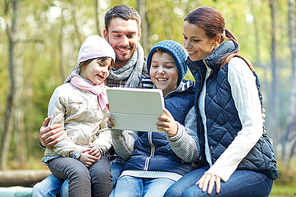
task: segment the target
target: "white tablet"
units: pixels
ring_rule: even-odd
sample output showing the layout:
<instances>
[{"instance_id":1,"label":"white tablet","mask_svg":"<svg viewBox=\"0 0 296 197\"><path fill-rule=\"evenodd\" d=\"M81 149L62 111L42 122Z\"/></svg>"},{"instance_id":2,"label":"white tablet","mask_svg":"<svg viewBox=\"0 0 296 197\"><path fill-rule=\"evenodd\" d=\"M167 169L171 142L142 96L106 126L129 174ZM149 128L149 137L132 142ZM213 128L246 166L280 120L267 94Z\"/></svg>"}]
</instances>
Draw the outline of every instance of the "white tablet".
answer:
<instances>
[{"instance_id":1,"label":"white tablet","mask_svg":"<svg viewBox=\"0 0 296 197\"><path fill-rule=\"evenodd\" d=\"M110 112L115 119L113 122L115 126L114 129L124 129L136 131L141 131L164 132L157 129L156 124L158 121L157 117L163 114L164 103L162 91L159 89L148 89L126 88L119 88L115 87L106 89L109 103L109 108Z\"/></svg>"}]
</instances>

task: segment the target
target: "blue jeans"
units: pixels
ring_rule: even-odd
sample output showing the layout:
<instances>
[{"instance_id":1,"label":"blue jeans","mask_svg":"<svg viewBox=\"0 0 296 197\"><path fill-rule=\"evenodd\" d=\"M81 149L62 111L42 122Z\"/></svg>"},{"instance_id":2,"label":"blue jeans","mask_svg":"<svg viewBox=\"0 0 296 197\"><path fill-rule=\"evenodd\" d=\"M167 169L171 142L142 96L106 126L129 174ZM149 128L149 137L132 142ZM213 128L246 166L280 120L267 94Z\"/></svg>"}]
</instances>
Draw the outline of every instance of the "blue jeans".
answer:
<instances>
[{"instance_id":1,"label":"blue jeans","mask_svg":"<svg viewBox=\"0 0 296 197\"><path fill-rule=\"evenodd\" d=\"M69 186L68 183L68 179L64 181L64 180L58 178L51 174L41 182L37 183L33 188L32 192L31 193L31 197L68 197ZM110 166L112 178L112 183L114 189L116 182L122 171L123 167L123 166L110 164Z\"/></svg>"},{"instance_id":2,"label":"blue jeans","mask_svg":"<svg viewBox=\"0 0 296 197\"><path fill-rule=\"evenodd\" d=\"M209 196L230 197L248 197L252 196L253 197L268 197L272 189L273 183L272 179L269 178L263 173L246 170L236 170L232 175L227 182L221 181L220 193L216 194L216 184L214 187L211 194L209 195L205 192L204 192L195 184L209 168L208 166L195 170L187 174L169 188L163 197L197 197L204 196L211 197Z\"/></svg>"},{"instance_id":3,"label":"blue jeans","mask_svg":"<svg viewBox=\"0 0 296 197\"><path fill-rule=\"evenodd\" d=\"M110 167L112 178L112 184L113 188L115 188L117 181L123 170L123 166L114 164L111 164Z\"/></svg>"},{"instance_id":4,"label":"blue jeans","mask_svg":"<svg viewBox=\"0 0 296 197\"><path fill-rule=\"evenodd\" d=\"M123 176L118 180L115 188L112 192L109 197L146 197L162 197L166 191L171 185L175 183L176 182L170 179L162 178L149 179L136 177L128 176Z\"/></svg>"},{"instance_id":5,"label":"blue jeans","mask_svg":"<svg viewBox=\"0 0 296 197\"><path fill-rule=\"evenodd\" d=\"M37 183L33 188L31 193L31 197L55 197L59 196L60 190L64 180L56 178L55 176L51 174L41 182ZM61 196L63 197L62 194Z\"/></svg>"}]
</instances>

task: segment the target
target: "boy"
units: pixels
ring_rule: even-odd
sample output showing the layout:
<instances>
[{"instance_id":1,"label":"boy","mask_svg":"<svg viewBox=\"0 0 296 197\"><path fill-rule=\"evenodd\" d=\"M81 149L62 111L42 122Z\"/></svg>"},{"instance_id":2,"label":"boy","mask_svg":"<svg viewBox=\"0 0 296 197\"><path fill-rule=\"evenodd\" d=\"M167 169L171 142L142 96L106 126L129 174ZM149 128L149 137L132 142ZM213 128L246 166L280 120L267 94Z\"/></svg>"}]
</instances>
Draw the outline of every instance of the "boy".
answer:
<instances>
[{"instance_id":1,"label":"boy","mask_svg":"<svg viewBox=\"0 0 296 197\"><path fill-rule=\"evenodd\" d=\"M110 196L119 196L123 197L140 196L163 196L168 187L187 173L194 169L192 163L198 160L199 154L199 147L196 130L196 122L194 106L194 89L192 81L184 81L183 79L187 71L185 64L187 53L181 45L173 41L168 40L157 43L151 50L147 59L147 68L152 82L155 87L162 90L164 98L165 104L164 114L158 117L157 128L165 132L139 132L135 131L111 129L112 140L114 148L117 154L124 159L127 160L124 166L124 170L119 178L116 186ZM113 117L109 114L108 126L112 128L115 125L112 123ZM145 87L147 80L142 80L144 87Z\"/></svg>"}]
</instances>

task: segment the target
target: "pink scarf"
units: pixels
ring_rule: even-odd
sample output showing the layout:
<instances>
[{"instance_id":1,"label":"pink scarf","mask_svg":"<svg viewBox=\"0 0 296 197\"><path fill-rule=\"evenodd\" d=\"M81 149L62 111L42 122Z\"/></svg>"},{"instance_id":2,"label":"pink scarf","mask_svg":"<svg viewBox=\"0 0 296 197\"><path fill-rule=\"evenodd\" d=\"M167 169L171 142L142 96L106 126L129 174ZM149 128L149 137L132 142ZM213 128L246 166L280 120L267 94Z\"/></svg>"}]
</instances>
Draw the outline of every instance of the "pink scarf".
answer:
<instances>
[{"instance_id":1,"label":"pink scarf","mask_svg":"<svg viewBox=\"0 0 296 197\"><path fill-rule=\"evenodd\" d=\"M103 81L102 83L98 85L94 85L88 82L82 78L76 75L75 76L71 78L70 82L76 87L82 90L89 91L97 95L98 97L98 101L101 106L101 107L103 111L107 111L108 110L107 105L108 102L106 93L104 89L104 85Z\"/></svg>"}]
</instances>

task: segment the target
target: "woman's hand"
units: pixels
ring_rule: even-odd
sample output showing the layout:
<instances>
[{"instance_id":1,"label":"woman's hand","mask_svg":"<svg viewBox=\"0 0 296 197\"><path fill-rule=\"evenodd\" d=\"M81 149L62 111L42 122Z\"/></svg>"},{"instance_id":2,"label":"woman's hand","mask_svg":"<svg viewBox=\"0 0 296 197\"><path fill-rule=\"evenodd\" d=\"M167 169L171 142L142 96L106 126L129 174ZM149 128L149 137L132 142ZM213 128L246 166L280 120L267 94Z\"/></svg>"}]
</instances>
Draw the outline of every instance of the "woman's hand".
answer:
<instances>
[{"instance_id":1,"label":"woman's hand","mask_svg":"<svg viewBox=\"0 0 296 197\"><path fill-rule=\"evenodd\" d=\"M163 110L164 114L158 117L158 120L160 120L156 123L157 129L161 129L161 130L165 131L168 136L168 137L172 137L176 135L178 130L178 126L176 122L170 112L166 109Z\"/></svg>"},{"instance_id":2,"label":"woman's hand","mask_svg":"<svg viewBox=\"0 0 296 197\"><path fill-rule=\"evenodd\" d=\"M110 128L114 127L115 126L113 122L111 122L115 119L114 118L109 112L107 115L108 118L107 123Z\"/></svg>"},{"instance_id":3,"label":"woman's hand","mask_svg":"<svg viewBox=\"0 0 296 197\"><path fill-rule=\"evenodd\" d=\"M86 167L90 167L92 165L97 161L99 160L98 158L90 154L89 155L89 151L92 149L90 148L88 148L84 150L79 159Z\"/></svg>"},{"instance_id":4,"label":"woman's hand","mask_svg":"<svg viewBox=\"0 0 296 197\"><path fill-rule=\"evenodd\" d=\"M199 187L204 193L207 189L208 186L208 194L211 194L215 183L216 181L216 193L219 193L220 191L220 186L221 178L218 176L213 174L205 173L196 183L195 185L199 185Z\"/></svg>"},{"instance_id":5,"label":"woman's hand","mask_svg":"<svg viewBox=\"0 0 296 197\"><path fill-rule=\"evenodd\" d=\"M262 108L262 121L264 125L265 121L265 116L266 118L265 112L265 108Z\"/></svg>"},{"instance_id":6,"label":"woman's hand","mask_svg":"<svg viewBox=\"0 0 296 197\"><path fill-rule=\"evenodd\" d=\"M40 132L39 139L41 144L46 147L49 148L58 143L59 142L58 138L64 133L64 129L61 124L55 124L48 126L49 120L50 122L50 117L47 117L44 121L41 128L40 127Z\"/></svg>"}]
</instances>

